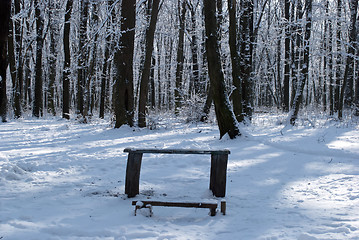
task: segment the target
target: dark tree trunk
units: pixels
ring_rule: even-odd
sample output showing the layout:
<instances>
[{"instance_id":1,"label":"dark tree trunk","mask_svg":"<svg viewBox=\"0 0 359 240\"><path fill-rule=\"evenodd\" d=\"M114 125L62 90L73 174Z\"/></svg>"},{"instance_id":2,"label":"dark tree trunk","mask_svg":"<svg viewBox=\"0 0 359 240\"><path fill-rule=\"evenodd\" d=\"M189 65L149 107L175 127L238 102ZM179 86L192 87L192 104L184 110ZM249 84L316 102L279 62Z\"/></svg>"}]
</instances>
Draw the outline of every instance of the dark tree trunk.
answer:
<instances>
[{"instance_id":1,"label":"dark tree trunk","mask_svg":"<svg viewBox=\"0 0 359 240\"><path fill-rule=\"evenodd\" d=\"M290 86L290 42L291 34L290 29L291 31L290 16L290 0L285 0L284 9L285 21L286 19L285 28L285 41L284 46L285 44L284 55L284 71L283 92L283 110L287 112L289 111L290 95L290 90L289 92Z\"/></svg>"},{"instance_id":2,"label":"dark tree trunk","mask_svg":"<svg viewBox=\"0 0 359 240\"><path fill-rule=\"evenodd\" d=\"M154 39L154 35L156 27L158 14L159 10L159 4L160 0L153 0L152 6L151 17L149 26L146 31L146 48L145 59L141 77L140 88L139 110L138 111L138 127L146 127L146 109L148 93L148 88L150 76L151 64L153 48Z\"/></svg>"},{"instance_id":3,"label":"dark tree trunk","mask_svg":"<svg viewBox=\"0 0 359 240\"><path fill-rule=\"evenodd\" d=\"M85 79L84 100L84 116L92 116L96 94L95 87L95 85L97 74L96 68L97 69L96 63L97 59L98 39L99 34L95 32L94 35L93 39L93 43L91 47L91 56L88 56L89 62L88 60L87 75ZM89 20L91 23L91 28L98 29L99 27L98 3L92 3L92 12L91 16L92 18L93 19ZM88 53L90 52L89 50Z\"/></svg>"},{"instance_id":4,"label":"dark tree trunk","mask_svg":"<svg viewBox=\"0 0 359 240\"><path fill-rule=\"evenodd\" d=\"M33 115L34 117L38 117L42 116L43 112L43 78L42 73L43 75L42 66L42 57L44 41L43 35L44 21L41 11L40 6L40 1L36 0L34 2L35 7L36 27L36 53L35 76L35 81L34 100Z\"/></svg>"},{"instance_id":5,"label":"dark tree trunk","mask_svg":"<svg viewBox=\"0 0 359 240\"><path fill-rule=\"evenodd\" d=\"M306 21L304 37L303 64L300 75L298 88L293 103L292 109L290 115L290 124L294 125L299 113L300 105L302 101L303 97L303 93L305 85L305 82L308 81L309 63L310 38L311 34L312 18L312 0L306 0Z\"/></svg>"},{"instance_id":6,"label":"dark tree trunk","mask_svg":"<svg viewBox=\"0 0 359 240\"><path fill-rule=\"evenodd\" d=\"M304 14L302 2L301 0L297 0L296 22L295 39L295 45L294 62L293 75L296 77L293 77L292 84L292 89L291 106L293 106L294 100L295 99L298 88L298 84L300 79L300 76L301 72L300 71L302 63L303 47L303 28L301 27L301 23L303 20L303 14Z\"/></svg>"},{"instance_id":7,"label":"dark tree trunk","mask_svg":"<svg viewBox=\"0 0 359 240\"><path fill-rule=\"evenodd\" d=\"M6 122L7 108L6 82L6 72L8 64L8 53L7 48L9 29L10 20L11 4L11 0L0 0L0 115L2 122Z\"/></svg>"},{"instance_id":8,"label":"dark tree trunk","mask_svg":"<svg viewBox=\"0 0 359 240\"><path fill-rule=\"evenodd\" d=\"M233 107L234 113L238 122L242 122L244 118L243 116L242 97L242 89L240 75L239 51L238 47L237 38L237 26L236 7L237 3L236 0L228 0L229 18L229 43L231 59L233 84L235 88L233 91L232 96Z\"/></svg>"},{"instance_id":9,"label":"dark tree trunk","mask_svg":"<svg viewBox=\"0 0 359 240\"><path fill-rule=\"evenodd\" d=\"M329 100L329 111L330 115L334 115L334 87L333 68L333 36L332 21L330 16L329 15L329 0L328 0L326 4L326 12L328 19L328 67L327 66L328 70L329 88L328 90L329 96L328 95Z\"/></svg>"},{"instance_id":10,"label":"dark tree trunk","mask_svg":"<svg viewBox=\"0 0 359 240\"><path fill-rule=\"evenodd\" d=\"M253 110L253 90L254 86L252 76L252 72L253 68L252 64L253 46L253 17L253 0L242 0L241 5L242 13L240 17L240 43L239 41L240 49L240 76L242 83L242 93L243 111L245 116L250 121L252 116Z\"/></svg>"},{"instance_id":11,"label":"dark tree trunk","mask_svg":"<svg viewBox=\"0 0 359 240\"><path fill-rule=\"evenodd\" d=\"M11 74L13 82L13 97L14 105L13 103L14 111L14 118L20 118L22 114L21 104L23 92L23 79L22 50L21 29L21 25L19 20L15 20L11 19L10 28L10 33L9 37L10 39L8 43L9 45L9 57L11 69ZM20 13L20 0L14 0L14 13L15 15Z\"/></svg>"},{"instance_id":12,"label":"dark tree trunk","mask_svg":"<svg viewBox=\"0 0 359 240\"><path fill-rule=\"evenodd\" d=\"M87 66L88 51L86 43L87 37L87 25L89 5L89 0L83 0L80 2L81 10L81 16L79 34L79 46L78 67L77 72L78 70L77 89L77 114L86 122L85 117L86 119L86 114L84 111L84 101L86 88L87 74L87 69L86 64Z\"/></svg>"},{"instance_id":13,"label":"dark tree trunk","mask_svg":"<svg viewBox=\"0 0 359 240\"><path fill-rule=\"evenodd\" d=\"M324 54L323 59L323 80L324 78L323 87L323 94L322 98L323 102L323 111L326 112L327 110L327 96L328 76L328 60L329 54ZM328 52L328 21L326 18L324 21L324 26L323 43L323 47L324 51ZM329 9L329 1L326 1L325 8L326 12L325 16L328 17Z\"/></svg>"},{"instance_id":14,"label":"dark tree trunk","mask_svg":"<svg viewBox=\"0 0 359 240\"><path fill-rule=\"evenodd\" d=\"M190 31L191 37L191 42L190 47L191 45L192 61L192 71L191 82L190 86L189 93L190 94L194 92L195 94L196 95L202 97L203 91L201 94L200 90L200 75L198 55L198 42L196 32L197 27L196 20L196 9L198 5L199 2L197 2L197 6L193 6L192 1L187 1L191 15L191 33Z\"/></svg>"},{"instance_id":15,"label":"dark tree trunk","mask_svg":"<svg viewBox=\"0 0 359 240\"><path fill-rule=\"evenodd\" d=\"M58 28L54 20L56 16L54 13L55 9L57 9L57 5L53 0L50 4L50 12L49 16L50 32L50 56L48 57L49 69L49 82L47 91L48 91L48 99L47 109L48 113L50 113L54 116L56 115L55 104L55 92L56 70L57 64L56 66L57 54L56 47L57 43L58 33Z\"/></svg>"},{"instance_id":16,"label":"dark tree trunk","mask_svg":"<svg viewBox=\"0 0 359 240\"><path fill-rule=\"evenodd\" d=\"M356 47L355 49L356 39L356 25L358 6L358 0L351 0L349 4L350 6L351 23L349 29L349 41L348 52L347 56L343 82L340 95L338 111L338 118L342 120L343 114L343 102L345 101L346 107L351 107L353 103L353 99L354 93L353 95L354 62L354 58Z\"/></svg>"},{"instance_id":17,"label":"dark tree trunk","mask_svg":"<svg viewBox=\"0 0 359 240\"><path fill-rule=\"evenodd\" d=\"M218 34L217 30L218 28L216 14L216 6L214 0L204 0L204 14L205 18L206 42L206 47L208 66L210 81L212 87L213 101L215 106L215 110L221 138L227 133L232 139L240 135L238 127L238 123L232 110L226 91L223 72L222 73L221 61L221 57L219 51Z\"/></svg>"},{"instance_id":18,"label":"dark tree trunk","mask_svg":"<svg viewBox=\"0 0 359 240\"><path fill-rule=\"evenodd\" d=\"M116 79L114 89L114 105L116 120L115 128L118 128L125 124L133 127L134 109L133 75L133 65L134 43L135 31L136 9L136 0L129 0L127 1L122 1L121 10L121 29L122 33L120 40L119 48L115 54Z\"/></svg>"},{"instance_id":19,"label":"dark tree trunk","mask_svg":"<svg viewBox=\"0 0 359 240\"><path fill-rule=\"evenodd\" d=\"M100 106L99 117L103 119L105 114L106 98L106 88L107 84L105 83L110 79L108 78L109 72L109 68L110 62L109 64L110 50L110 46L111 44L109 43L110 39L110 34L107 38L106 43L105 50L103 67L102 72L101 80L100 99Z\"/></svg>"},{"instance_id":20,"label":"dark tree trunk","mask_svg":"<svg viewBox=\"0 0 359 240\"><path fill-rule=\"evenodd\" d=\"M277 74L276 83L276 87L278 98L278 104L282 106L283 101L282 84L281 76L282 68L281 60L282 44L281 37L278 37L276 45L277 45L276 48L276 76ZM279 29L279 31L278 35L281 35L281 29Z\"/></svg>"},{"instance_id":21,"label":"dark tree trunk","mask_svg":"<svg viewBox=\"0 0 359 240\"><path fill-rule=\"evenodd\" d=\"M175 98L175 113L177 114L179 113L179 109L182 105L183 97L183 91L182 87L183 75L184 53L184 40L185 26L186 4L186 0L182 0L182 5L181 7L180 0L178 0L179 29L177 53L176 79Z\"/></svg>"},{"instance_id":22,"label":"dark tree trunk","mask_svg":"<svg viewBox=\"0 0 359 240\"><path fill-rule=\"evenodd\" d=\"M73 4L73 0L67 0L65 17L64 32L63 38L64 50L64 60L63 81L63 113L62 117L66 119L70 119L70 75L71 73L70 68L71 64L70 49L70 22Z\"/></svg>"},{"instance_id":23,"label":"dark tree trunk","mask_svg":"<svg viewBox=\"0 0 359 240\"><path fill-rule=\"evenodd\" d=\"M100 96L100 106L99 117L103 119L104 118L106 105L107 94L106 94L108 89L107 88L109 80L110 71L110 60L111 42L111 36L109 33L106 38L105 49L103 66L101 79ZM107 4L108 4L107 9L108 7L108 10L112 9L113 1L114 0L109 0ZM111 31L110 26L111 26L111 22L107 24L106 28L107 26L108 31ZM113 19L114 17L114 13L113 9L111 13Z\"/></svg>"},{"instance_id":24,"label":"dark tree trunk","mask_svg":"<svg viewBox=\"0 0 359 240\"><path fill-rule=\"evenodd\" d=\"M336 113L339 109L340 88L342 77L343 79L342 66L342 62L343 64L342 57L342 48L341 44L342 40L341 41L342 32L341 34L342 26L341 22L342 12L342 0L337 0L337 25L336 34L337 40L336 38L337 50L338 55L336 59L336 66L335 73L336 79L334 87L334 110Z\"/></svg>"}]
</instances>

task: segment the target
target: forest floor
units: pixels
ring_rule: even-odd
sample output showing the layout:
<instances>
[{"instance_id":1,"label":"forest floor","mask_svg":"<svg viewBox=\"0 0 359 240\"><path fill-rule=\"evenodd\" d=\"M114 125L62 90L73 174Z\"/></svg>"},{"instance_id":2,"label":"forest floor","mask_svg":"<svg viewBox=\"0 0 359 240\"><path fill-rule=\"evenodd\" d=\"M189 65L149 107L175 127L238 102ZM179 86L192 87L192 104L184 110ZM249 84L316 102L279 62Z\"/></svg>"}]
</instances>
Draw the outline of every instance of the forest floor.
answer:
<instances>
[{"instance_id":1,"label":"forest floor","mask_svg":"<svg viewBox=\"0 0 359 240\"><path fill-rule=\"evenodd\" d=\"M359 239L359 128L358 119L350 119L343 122L334 121L324 117L309 116L290 129L281 124L285 118L272 114L261 114L254 117L252 125L241 127L242 136L234 140L225 137L220 140L217 126L213 123L188 123L168 117L158 120L154 130L123 127L115 130L108 121L95 119L86 124L54 118L39 119L25 118L0 124L0 240L35 239L201 239L205 240L216 239L295 239L302 240L325 239ZM149 218L145 208L135 216L132 200L150 200L196 202L216 202L222 200L213 197L208 189L209 181L210 157L206 155L175 155L145 154L143 158L139 196L129 199L124 193L124 184L127 154L122 151L127 147L214 149L227 149L231 151L228 164L226 201L227 205L227 215L217 214L214 218L208 215L208 209L153 207L154 215Z\"/></svg>"}]
</instances>

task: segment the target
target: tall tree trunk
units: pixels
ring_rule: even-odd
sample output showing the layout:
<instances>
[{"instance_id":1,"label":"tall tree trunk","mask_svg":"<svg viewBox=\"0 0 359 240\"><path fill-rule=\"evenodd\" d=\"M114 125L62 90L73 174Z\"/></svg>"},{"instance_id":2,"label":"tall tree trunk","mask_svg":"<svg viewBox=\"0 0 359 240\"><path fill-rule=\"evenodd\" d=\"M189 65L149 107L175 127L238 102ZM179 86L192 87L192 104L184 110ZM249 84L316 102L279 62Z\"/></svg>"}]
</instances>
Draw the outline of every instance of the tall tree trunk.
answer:
<instances>
[{"instance_id":1,"label":"tall tree trunk","mask_svg":"<svg viewBox=\"0 0 359 240\"><path fill-rule=\"evenodd\" d=\"M188 6L191 14L191 32L190 30L191 38L191 42L190 47L191 45L192 61L192 72L190 88L189 90L189 94L193 93L198 96L203 97L199 94L201 94L200 89L200 72L198 50L198 42L196 32L197 28L196 17L196 9L198 5L199 1L198 0L195 7L192 2L193 1L187 1Z\"/></svg>"},{"instance_id":2,"label":"tall tree trunk","mask_svg":"<svg viewBox=\"0 0 359 240\"><path fill-rule=\"evenodd\" d=\"M145 59L141 77L140 88L139 110L138 111L138 127L146 127L146 109L148 93L148 88L150 76L151 64L153 48L154 39L154 35L156 27L158 14L159 10L159 4L160 0L153 0L152 7L150 23L146 31L146 48Z\"/></svg>"},{"instance_id":3,"label":"tall tree trunk","mask_svg":"<svg viewBox=\"0 0 359 240\"><path fill-rule=\"evenodd\" d=\"M8 53L7 48L9 29L10 20L11 4L11 0L0 0L0 115L2 122L6 122L7 108L6 82L7 77L6 76L6 72L8 64Z\"/></svg>"},{"instance_id":4,"label":"tall tree trunk","mask_svg":"<svg viewBox=\"0 0 359 240\"><path fill-rule=\"evenodd\" d=\"M218 34L217 30L218 28L216 14L216 6L214 0L204 0L204 14L205 18L206 42L207 57L209 74L210 79L210 83L212 87L213 101L215 106L215 110L221 138L226 134L228 134L230 138L234 138L240 135L238 127L238 123L232 110L226 91L223 72L222 73L221 61L221 57L219 51Z\"/></svg>"},{"instance_id":5,"label":"tall tree trunk","mask_svg":"<svg viewBox=\"0 0 359 240\"><path fill-rule=\"evenodd\" d=\"M306 21L304 37L304 43L303 58L304 56L303 63L304 61L301 71L298 88L293 103L292 109L290 115L290 124L294 125L296 120L298 116L299 111L301 102L302 102L305 83L308 80L309 66L310 41L312 22L312 0L306 0Z\"/></svg>"},{"instance_id":6,"label":"tall tree trunk","mask_svg":"<svg viewBox=\"0 0 359 240\"><path fill-rule=\"evenodd\" d=\"M252 116L253 110L253 93L254 85L252 77L252 72L253 68L252 64L253 46L253 13L253 0L242 0L241 3L241 9L242 13L240 17L240 43L239 41L240 49L240 69L242 85L242 90L243 110L245 117L250 121Z\"/></svg>"},{"instance_id":7,"label":"tall tree trunk","mask_svg":"<svg viewBox=\"0 0 359 240\"><path fill-rule=\"evenodd\" d=\"M328 55L326 54L328 50L328 20L327 20L329 8L329 1L327 0L325 4L325 9L326 11L324 23L323 43L323 48L325 52L323 58L323 94L322 98L323 102L323 111L326 112L327 110L327 96L328 76L328 61L329 53Z\"/></svg>"},{"instance_id":8,"label":"tall tree trunk","mask_svg":"<svg viewBox=\"0 0 359 240\"><path fill-rule=\"evenodd\" d=\"M14 66L11 67L12 71L13 85L14 117L17 118L21 117L22 113L21 104L23 92L23 79L22 50L21 27L20 21L16 18L15 20L11 19L10 31L11 32L10 37L9 47L9 51L11 50L10 64ZM14 15L19 14L21 9L19 0L14 0Z\"/></svg>"},{"instance_id":9,"label":"tall tree trunk","mask_svg":"<svg viewBox=\"0 0 359 240\"><path fill-rule=\"evenodd\" d=\"M109 81L110 69L110 60L111 42L111 36L112 35L108 34L105 41L105 49L103 66L101 78L100 97L100 106L99 117L103 119L105 114L105 109L106 105L107 93L106 95L107 90L107 86ZM112 18L116 17L113 15L115 14L113 10L113 0L109 0L107 3L107 10L110 11ZM106 29L111 32L111 22L107 22L106 25ZM113 18L112 21L114 20Z\"/></svg>"},{"instance_id":10,"label":"tall tree trunk","mask_svg":"<svg viewBox=\"0 0 359 240\"><path fill-rule=\"evenodd\" d=\"M280 106L281 107L283 103L283 91L281 77L282 67L281 60L282 44L281 37L279 37L277 38L276 49L276 76L277 74L276 83L276 90L278 97L278 103ZM280 36L282 31L280 28L279 31L278 35Z\"/></svg>"},{"instance_id":11,"label":"tall tree trunk","mask_svg":"<svg viewBox=\"0 0 359 240\"><path fill-rule=\"evenodd\" d=\"M353 103L353 99L354 93L353 95L354 62L354 58L356 47L355 48L356 42L356 25L358 6L358 0L351 0L349 4L350 6L351 23L349 29L349 41L348 52L347 56L343 82L340 95L338 113L338 118L342 120L343 114L343 102L345 102L346 107L350 107ZM344 99L345 96L345 100Z\"/></svg>"},{"instance_id":12,"label":"tall tree trunk","mask_svg":"<svg viewBox=\"0 0 359 240\"><path fill-rule=\"evenodd\" d=\"M64 30L63 38L64 50L64 60L63 81L63 95L62 93L63 100L62 98L63 106L63 113L62 117L66 119L70 119L70 76L71 72L70 67L71 67L70 46L70 29L71 25L70 22L73 4L73 0L67 0L66 7L65 19Z\"/></svg>"},{"instance_id":13,"label":"tall tree trunk","mask_svg":"<svg viewBox=\"0 0 359 240\"><path fill-rule=\"evenodd\" d=\"M121 10L121 28L122 34L120 38L120 43L114 57L116 70L116 79L114 89L114 105L116 120L115 128L118 128L123 125L126 124L133 127L134 109L133 69L134 42L135 32L136 10L136 0L130 0L126 1L122 1Z\"/></svg>"},{"instance_id":14,"label":"tall tree trunk","mask_svg":"<svg viewBox=\"0 0 359 240\"><path fill-rule=\"evenodd\" d=\"M95 32L94 35L92 48L91 55L89 62L87 78L86 77L87 80L85 84L84 105L84 116L92 115L92 111L93 111L96 94L95 88L95 84L97 76L97 72L96 70L97 68L96 64L97 58L98 42L98 38L99 34ZM92 6L92 11L91 28L98 29L99 27L98 3L93 3Z\"/></svg>"},{"instance_id":15,"label":"tall tree trunk","mask_svg":"<svg viewBox=\"0 0 359 240\"><path fill-rule=\"evenodd\" d=\"M233 84L235 88L233 91L232 96L233 107L234 113L238 122L242 122L243 120L242 94L242 89L240 75L240 66L239 59L240 59L238 46L237 39L237 19L236 15L237 7L237 0L228 0L229 18L229 43L231 59L232 69L232 74Z\"/></svg>"},{"instance_id":16,"label":"tall tree trunk","mask_svg":"<svg viewBox=\"0 0 359 240\"><path fill-rule=\"evenodd\" d=\"M48 100L47 109L48 113L50 113L54 116L56 115L55 104L55 90L56 72L57 64L56 66L57 57L57 53L56 49L58 34L58 28L54 20L56 16L54 12L57 8L57 4L53 1L51 1L50 4L49 25L50 23L50 56L48 57L49 69L49 82L47 92L48 90Z\"/></svg>"},{"instance_id":17,"label":"tall tree trunk","mask_svg":"<svg viewBox=\"0 0 359 240\"><path fill-rule=\"evenodd\" d=\"M41 11L40 1L36 0L34 2L35 7L36 27L36 54L35 77L35 81L34 100L33 115L34 117L38 117L42 116L43 112L43 78L42 73L43 75L42 66L42 58L44 41L43 32L44 24L44 20Z\"/></svg>"},{"instance_id":18,"label":"tall tree trunk","mask_svg":"<svg viewBox=\"0 0 359 240\"><path fill-rule=\"evenodd\" d=\"M78 64L77 95L77 113L85 122L86 114L84 111L84 101L86 89L87 73L87 69L86 64L87 66L88 51L86 43L87 39L87 25L89 5L89 0L80 0L81 16L79 34L79 49Z\"/></svg>"},{"instance_id":19,"label":"tall tree trunk","mask_svg":"<svg viewBox=\"0 0 359 240\"><path fill-rule=\"evenodd\" d=\"M300 78L301 72L300 70L303 62L302 63L303 47L303 29L301 25L301 23L303 20L304 11L303 10L302 0L297 0L296 21L294 39L295 37L295 45L294 62L293 75L296 77L293 77L292 84L291 106L293 106L297 91Z\"/></svg>"},{"instance_id":20,"label":"tall tree trunk","mask_svg":"<svg viewBox=\"0 0 359 240\"><path fill-rule=\"evenodd\" d=\"M342 51L341 42L342 32L341 34L342 28L341 20L342 14L342 0L337 0L337 22L336 37L337 52L338 56L336 56L336 70L335 68L336 81L334 87L334 110L336 113L339 109L339 104L341 79L343 78L342 67L342 62L343 64L342 57Z\"/></svg>"},{"instance_id":21,"label":"tall tree trunk","mask_svg":"<svg viewBox=\"0 0 359 240\"><path fill-rule=\"evenodd\" d=\"M178 5L179 25L179 29L177 53L176 79L175 98L175 113L177 114L179 113L179 109L182 105L183 97L183 90L182 88L183 76L184 52L184 40L185 26L186 4L186 0L182 0L182 5L181 7L180 0L178 0Z\"/></svg>"},{"instance_id":22,"label":"tall tree trunk","mask_svg":"<svg viewBox=\"0 0 359 240\"><path fill-rule=\"evenodd\" d=\"M334 87L333 68L333 36L332 21L330 16L329 15L329 0L328 0L326 4L326 12L328 19L328 71L329 87L328 92L329 90L329 111L330 115L334 115Z\"/></svg>"},{"instance_id":23,"label":"tall tree trunk","mask_svg":"<svg viewBox=\"0 0 359 240\"><path fill-rule=\"evenodd\" d=\"M290 90L289 92L290 86L290 64L291 66L290 59L290 42L291 34L290 29L291 31L290 14L290 0L285 0L284 3L284 16L286 21L285 24L285 41L284 46L285 44L284 55L284 71L283 92L283 110L286 112L290 111L289 110L290 98Z\"/></svg>"}]
</instances>

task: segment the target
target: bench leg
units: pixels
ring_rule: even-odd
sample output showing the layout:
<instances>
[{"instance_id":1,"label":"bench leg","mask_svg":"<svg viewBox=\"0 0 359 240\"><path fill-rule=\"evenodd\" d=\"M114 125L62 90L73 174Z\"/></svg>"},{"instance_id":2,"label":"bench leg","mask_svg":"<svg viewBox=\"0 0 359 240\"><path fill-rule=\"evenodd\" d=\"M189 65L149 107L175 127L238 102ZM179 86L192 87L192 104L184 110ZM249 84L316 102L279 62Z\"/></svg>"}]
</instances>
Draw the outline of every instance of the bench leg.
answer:
<instances>
[{"instance_id":1,"label":"bench leg","mask_svg":"<svg viewBox=\"0 0 359 240\"><path fill-rule=\"evenodd\" d=\"M223 200L221 202L221 213L224 215L226 215L226 202L227 201Z\"/></svg>"},{"instance_id":2,"label":"bench leg","mask_svg":"<svg viewBox=\"0 0 359 240\"><path fill-rule=\"evenodd\" d=\"M138 194L139 194L139 187L140 173L142 158L143 153L134 153L130 152L128 156L126 172L125 189L125 194L127 194L129 198L134 197Z\"/></svg>"},{"instance_id":3,"label":"bench leg","mask_svg":"<svg viewBox=\"0 0 359 240\"><path fill-rule=\"evenodd\" d=\"M212 154L211 157L211 163L210 182L210 186L209 188L216 197L225 197L226 189L226 177L227 169L228 155L226 154L220 154L222 155L216 154Z\"/></svg>"}]
</instances>

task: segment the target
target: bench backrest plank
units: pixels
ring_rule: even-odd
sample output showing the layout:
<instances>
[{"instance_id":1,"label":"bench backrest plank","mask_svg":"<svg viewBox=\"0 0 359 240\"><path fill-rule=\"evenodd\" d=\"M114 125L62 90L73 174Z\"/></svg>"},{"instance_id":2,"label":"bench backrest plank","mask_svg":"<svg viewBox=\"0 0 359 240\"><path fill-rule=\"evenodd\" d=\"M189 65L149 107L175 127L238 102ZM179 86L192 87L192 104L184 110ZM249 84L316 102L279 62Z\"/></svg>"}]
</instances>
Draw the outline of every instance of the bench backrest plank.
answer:
<instances>
[{"instance_id":1,"label":"bench backrest plank","mask_svg":"<svg viewBox=\"0 0 359 240\"><path fill-rule=\"evenodd\" d=\"M126 148L125 147L124 152L143 153L150 153L169 154L211 154L222 155L226 155L230 154L230 151L226 149L224 150L208 150L188 149L160 149L152 148L154 149L148 148L144 149L138 148Z\"/></svg>"}]
</instances>

